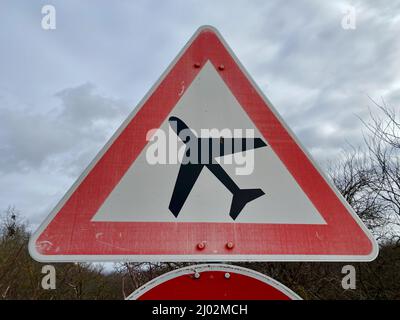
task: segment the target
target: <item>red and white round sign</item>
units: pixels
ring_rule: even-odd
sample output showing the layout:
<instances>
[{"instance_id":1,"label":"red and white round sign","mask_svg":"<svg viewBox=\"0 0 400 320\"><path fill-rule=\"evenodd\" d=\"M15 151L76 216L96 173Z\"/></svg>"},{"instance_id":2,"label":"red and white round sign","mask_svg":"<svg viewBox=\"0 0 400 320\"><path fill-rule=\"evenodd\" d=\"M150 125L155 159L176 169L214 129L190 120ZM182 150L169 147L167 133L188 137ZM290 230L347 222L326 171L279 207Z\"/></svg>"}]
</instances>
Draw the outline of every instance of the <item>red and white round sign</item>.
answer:
<instances>
[{"instance_id":1,"label":"red and white round sign","mask_svg":"<svg viewBox=\"0 0 400 320\"><path fill-rule=\"evenodd\" d=\"M126 300L302 300L299 296L287 287L273 279L261 273L245 268L231 265L219 264L206 264L186 267L169 272L154 279L132 293Z\"/></svg>"}]
</instances>

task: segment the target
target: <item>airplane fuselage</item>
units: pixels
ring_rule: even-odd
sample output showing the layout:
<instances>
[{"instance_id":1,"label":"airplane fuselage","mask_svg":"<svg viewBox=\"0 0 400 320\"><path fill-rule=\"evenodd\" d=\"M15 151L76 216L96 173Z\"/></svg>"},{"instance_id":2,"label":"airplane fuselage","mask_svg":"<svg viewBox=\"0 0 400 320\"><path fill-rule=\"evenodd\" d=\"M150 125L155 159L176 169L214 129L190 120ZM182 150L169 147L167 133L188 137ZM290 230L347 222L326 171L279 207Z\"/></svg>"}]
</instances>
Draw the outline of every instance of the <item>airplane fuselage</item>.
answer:
<instances>
[{"instance_id":1,"label":"airplane fuselage","mask_svg":"<svg viewBox=\"0 0 400 320\"><path fill-rule=\"evenodd\" d=\"M247 203L265 194L261 189L240 189L239 187L218 162L216 158L227 155L254 149L265 147L266 143L261 138L226 138L222 137L216 138L205 138L197 137L189 127L180 119L176 117L170 117L169 121L171 126L178 136L186 145L185 152L174 188L169 207L170 211L177 217L203 168L207 167L232 194L233 196L230 212L230 216L235 220L236 218Z\"/></svg>"}]
</instances>

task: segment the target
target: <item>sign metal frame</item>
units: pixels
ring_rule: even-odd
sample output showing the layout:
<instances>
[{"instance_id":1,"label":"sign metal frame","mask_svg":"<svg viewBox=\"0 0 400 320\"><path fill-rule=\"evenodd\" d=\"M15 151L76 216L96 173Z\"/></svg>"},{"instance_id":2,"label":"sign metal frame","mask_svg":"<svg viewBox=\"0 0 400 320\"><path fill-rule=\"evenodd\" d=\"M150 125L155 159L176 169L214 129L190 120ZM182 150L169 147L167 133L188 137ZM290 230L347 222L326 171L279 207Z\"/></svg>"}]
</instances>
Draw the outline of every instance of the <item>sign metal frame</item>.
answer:
<instances>
[{"instance_id":1,"label":"sign metal frame","mask_svg":"<svg viewBox=\"0 0 400 320\"><path fill-rule=\"evenodd\" d=\"M375 240L363 223L339 192L314 161L301 143L287 126L276 110L247 72L217 30L209 26L204 26L199 28L189 41L150 90L93 160L30 239L29 246L29 252L35 260L43 262L116 261L252 261L372 261L377 257L379 249ZM128 126L132 125L132 121L143 117L143 107L160 87L166 79L173 72L176 65L194 42L204 33L209 33L218 40L231 58L235 67L252 88L257 98L268 107L269 117L274 117L275 121L281 125L281 132L285 132L293 146L297 146L300 157L298 161L306 161L307 165L304 170L313 170L314 177L319 175L319 186L328 186L325 196L332 200L335 196L338 200L335 209L348 214L341 213L347 223L353 225L348 230L354 229L356 242L350 244L351 236L344 232L338 242L341 249L336 252L327 251L320 253L317 249L312 252L299 250L295 253L290 253L294 244L288 244L283 253L261 254L251 252L247 254L235 254L235 250L225 250L223 254L210 254L202 253L194 248L191 254L153 252L148 254L138 253L133 254L126 250L120 249L117 254L113 254L112 248L108 251L107 246L110 246L110 242L103 242L102 237L107 229L105 224L101 232L90 231L90 225L79 225L79 221L74 221L74 226L66 226L61 222L56 223L57 230L70 227L78 230L73 230L74 234L83 234L81 242L90 241L104 247L103 254L96 252L90 252L86 249L78 253L79 244L74 244L71 238L63 240L70 241L69 252L57 253L57 246L44 236L58 214L68 202L73 194L77 191L94 169L98 167L103 157L109 150ZM291 225L287 225L287 234L299 236L299 242L306 242L310 240L302 237L301 230ZM334 232L328 231L326 236L306 227L300 227L317 238L334 238ZM352 254L344 253L346 245L350 245L358 253ZM317 191L308 182L309 188L315 195ZM113 243L114 249L118 250L118 243ZM319 206L323 206L323 201L319 200ZM85 232L92 232L85 237ZM190 78L194 78L193 73ZM336 230L340 229L336 225Z\"/></svg>"}]
</instances>

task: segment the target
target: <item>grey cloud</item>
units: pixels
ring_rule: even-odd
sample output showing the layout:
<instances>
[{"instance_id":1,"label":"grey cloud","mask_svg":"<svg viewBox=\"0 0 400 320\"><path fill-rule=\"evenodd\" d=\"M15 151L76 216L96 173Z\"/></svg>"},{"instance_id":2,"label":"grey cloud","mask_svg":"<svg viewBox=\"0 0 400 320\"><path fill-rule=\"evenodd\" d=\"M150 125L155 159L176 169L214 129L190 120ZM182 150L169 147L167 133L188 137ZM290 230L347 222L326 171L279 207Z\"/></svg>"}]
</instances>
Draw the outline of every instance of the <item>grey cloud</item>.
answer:
<instances>
[{"instance_id":1,"label":"grey cloud","mask_svg":"<svg viewBox=\"0 0 400 320\"><path fill-rule=\"evenodd\" d=\"M77 87L65 89L56 94L61 103L45 113L35 113L28 108L12 109L0 109L0 119L2 143L1 152L3 156L0 159L0 171L7 172L18 170L30 170L44 166L58 158L58 166L63 165L73 172L76 167L80 168L81 164L76 161L88 162L85 154L93 154L93 150L101 145L123 119L127 114L128 108L122 101L100 95L92 84L84 84Z\"/></svg>"},{"instance_id":2,"label":"grey cloud","mask_svg":"<svg viewBox=\"0 0 400 320\"><path fill-rule=\"evenodd\" d=\"M400 3L393 1L352 1L348 0L328 1L311 0L273 1L124 1L115 5L105 1L92 2L54 0L57 13L57 29L48 33L40 28L41 6L46 3L39 1L4 1L0 16L4 27L0 29L0 41L6 44L0 53L0 208L13 204L31 216L35 223L43 217L64 193L150 87L196 29L203 24L211 24L217 27L258 84L313 156L321 162L334 158L347 143L356 144L362 142L362 125L357 116L366 119L371 105L368 96L378 100L383 96L391 106L398 107L400 103L400 43L397 38L400 31ZM343 7L355 5L357 16L357 30L347 31L341 28Z\"/></svg>"},{"instance_id":3,"label":"grey cloud","mask_svg":"<svg viewBox=\"0 0 400 320\"><path fill-rule=\"evenodd\" d=\"M245 59L249 60L249 68L258 83L302 141L314 155L322 162L342 148L348 143L357 144L362 142L362 122L358 119L367 117L371 103L368 99L368 95L375 96L384 93L390 98L395 97L393 85L398 79L398 73L393 71L400 69L398 55L400 49L394 35L399 31L399 4L387 3L379 5L375 2L353 2L343 1L327 3L322 6L316 1L297 1L283 4L267 5L269 12L275 12L261 21L258 33L259 41L245 53ZM357 17L357 29L353 31L341 29L342 9L350 5L355 5ZM390 99L391 103L399 105L399 99ZM391 23L392 19L396 19L397 23ZM321 149L327 152L315 151Z\"/></svg>"},{"instance_id":4,"label":"grey cloud","mask_svg":"<svg viewBox=\"0 0 400 320\"><path fill-rule=\"evenodd\" d=\"M126 108L121 102L114 99L105 97L95 93L95 85L88 83L77 87L64 89L55 95L60 98L62 102L62 111L59 118L77 127L83 124L92 126L97 120L118 118L125 113Z\"/></svg>"}]
</instances>

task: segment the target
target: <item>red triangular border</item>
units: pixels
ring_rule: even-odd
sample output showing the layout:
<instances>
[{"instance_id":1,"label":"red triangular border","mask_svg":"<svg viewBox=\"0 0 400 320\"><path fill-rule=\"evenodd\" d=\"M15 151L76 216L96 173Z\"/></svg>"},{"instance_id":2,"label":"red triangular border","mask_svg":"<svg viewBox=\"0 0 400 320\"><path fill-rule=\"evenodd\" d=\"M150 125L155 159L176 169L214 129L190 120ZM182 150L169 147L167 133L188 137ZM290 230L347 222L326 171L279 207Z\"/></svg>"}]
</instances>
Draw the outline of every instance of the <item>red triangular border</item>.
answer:
<instances>
[{"instance_id":1,"label":"red triangular border","mask_svg":"<svg viewBox=\"0 0 400 320\"><path fill-rule=\"evenodd\" d=\"M125 122L32 238L30 242L30 253L36 259L42 261L134 260L158 260L162 261L195 260L373 260L379 252L375 241L351 209L318 170L283 123L271 105L246 73L216 30L210 27L201 27L158 83L150 92L135 112ZM201 69L195 67L196 62L203 66L207 60L211 62L255 125L326 221L326 225L260 224L226 223L110 222L90 222L93 216L146 145L146 133L150 129L159 127L179 100L183 82L187 89ZM207 246L201 251L197 249L197 244L206 240ZM234 249L227 249L225 245L228 240L235 243ZM220 64L224 66L223 70L219 69Z\"/></svg>"}]
</instances>

